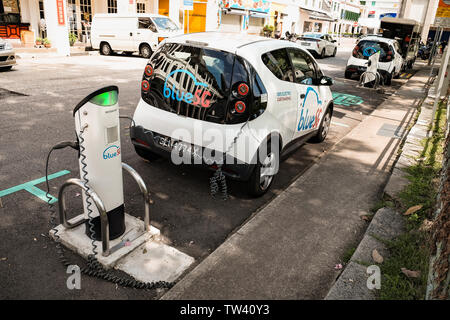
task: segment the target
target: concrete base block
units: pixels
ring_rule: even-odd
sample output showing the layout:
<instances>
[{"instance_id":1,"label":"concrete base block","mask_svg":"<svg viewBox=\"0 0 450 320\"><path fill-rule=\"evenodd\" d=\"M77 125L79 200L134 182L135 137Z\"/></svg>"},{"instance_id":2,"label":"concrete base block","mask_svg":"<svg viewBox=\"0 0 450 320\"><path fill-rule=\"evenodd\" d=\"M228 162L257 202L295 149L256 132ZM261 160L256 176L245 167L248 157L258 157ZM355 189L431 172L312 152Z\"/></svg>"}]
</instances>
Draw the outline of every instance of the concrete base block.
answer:
<instances>
[{"instance_id":1,"label":"concrete base block","mask_svg":"<svg viewBox=\"0 0 450 320\"><path fill-rule=\"evenodd\" d=\"M124 241L131 241L126 245L112 253L107 257L102 256L102 246L101 241L96 241L98 254L96 259L107 269L114 268L122 271L143 282L164 281L171 282L176 280L195 260L191 257L159 241L160 231L152 226L150 232L144 232L144 222L130 215L125 214L125 220L126 230L125 234L117 239L110 241L110 249ZM85 226L81 225L73 229L65 229L61 224L57 228L61 243L66 247L77 253L86 259L92 252L92 246L91 241L85 233ZM51 229L50 234L55 239L54 233Z\"/></svg>"},{"instance_id":2,"label":"concrete base block","mask_svg":"<svg viewBox=\"0 0 450 320\"><path fill-rule=\"evenodd\" d=\"M140 220L128 214L125 214L126 233L122 236L109 242L111 248L112 248L123 240L131 240L143 232L143 234L136 239L131 241L130 245L124 246L111 254L107 257L102 256L102 245L101 241L95 241L97 248L97 260L107 269L114 267L118 261L120 259L153 237L160 234L159 230L153 227L151 227L150 233L144 233L144 223ZM67 229L61 225L57 226L58 233L61 242L64 246L77 253L86 259L92 252L92 245L91 240L85 233L85 226L84 224L72 229ZM54 233L51 229L49 233L52 238L55 238Z\"/></svg>"},{"instance_id":3,"label":"concrete base block","mask_svg":"<svg viewBox=\"0 0 450 320\"><path fill-rule=\"evenodd\" d=\"M196 261L191 257L165 244L154 241L150 241L145 243L128 255L122 259L117 263L116 268L123 271L132 276L136 279L144 282L163 281L171 282L175 280Z\"/></svg>"}]
</instances>

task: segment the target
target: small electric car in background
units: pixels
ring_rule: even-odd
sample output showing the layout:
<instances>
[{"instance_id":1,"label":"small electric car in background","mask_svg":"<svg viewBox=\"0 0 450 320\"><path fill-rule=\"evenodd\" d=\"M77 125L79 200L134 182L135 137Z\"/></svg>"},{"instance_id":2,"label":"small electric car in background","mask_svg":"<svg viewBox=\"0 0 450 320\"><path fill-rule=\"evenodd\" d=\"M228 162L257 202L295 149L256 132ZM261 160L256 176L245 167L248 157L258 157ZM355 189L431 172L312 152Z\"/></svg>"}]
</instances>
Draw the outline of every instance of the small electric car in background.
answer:
<instances>
[{"instance_id":1,"label":"small electric car in background","mask_svg":"<svg viewBox=\"0 0 450 320\"><path fill-rule=\"evenodd\" d=\"M361 39L354 48L352 54L348 60L345 72L345 79L351 79L355 73L359 76L367 70L367 65L369 57L375 53L380 51L380 56L378 66L378 71L384 79L384 84L391 85L392 78L398 77L404 68L404 61L399 43L395 40L376 36L369 36Z\"/></svg>"},{"instance_id":2,"label":"small electric car in background","mask_svg":"<svg viewBox=\"0 0 450 320\"><path fill-rule=\"evenodd\" d=\"M0 38L0 71L10 70L16 63L15 51L10 43Z\"/></svg>"},{"instance_id":3,"label":"small electric car in background","mask_svg":"<svg viewBox=\"0 0 450 320\"><path fill-rule=\"evenodd\" d=\"M336 41L330 35L321 33L305 33L300 37L298 38L297 42L303 49L307 50L316 57L324 58L327 56L332 56L332 57L336 56L337 50L337 46Z\"/></svg>"},{"instance_id":4,"label":"small electric car in background","mask_svg":"<svg viewBox=\"0 0 450 320\"><path fill-rule=\"evenodd\" d=\"M141 84L141 98L133 115L134 125L131 131L131 138L138 155L149 160L164 156L174 159L172 155L187 154L193 157L200 154L221 155L225 162L220 168L228 177L247 182L249 194L259 197L268 190L277 171L269 168L279 167L280 154L288 153L310 139L320 142L325 139L329 130L333 109L333 102L330 87L332 79L323 74L313 57L296 43L246 35L208 32L178 36L166 39L158 48L149 60L144 72ZM217 164L209 162L203 156L201 164L217 170Z\"/></svg>"}]
</instances>

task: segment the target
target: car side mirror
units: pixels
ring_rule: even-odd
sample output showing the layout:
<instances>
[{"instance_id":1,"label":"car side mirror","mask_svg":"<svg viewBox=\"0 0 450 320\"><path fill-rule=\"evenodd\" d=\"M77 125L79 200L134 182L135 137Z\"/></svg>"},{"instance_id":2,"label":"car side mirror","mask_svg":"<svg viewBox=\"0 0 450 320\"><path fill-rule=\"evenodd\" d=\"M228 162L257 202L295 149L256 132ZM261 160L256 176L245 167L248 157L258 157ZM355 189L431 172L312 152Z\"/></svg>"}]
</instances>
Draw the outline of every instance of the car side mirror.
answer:
<instances>
[{"instance_id":1,"label":"car side mirror","mask_svg":"<svg viewBox=\"0 0 450 320\"><path fill-rule=\"evenodd\" d=\"M320 85L330 86L333 85L333 79L330 77L326 76L322 76L322 78L320 80Z\"/></svg>"},{"instance_id":2,"label":"car side mirror","mask_svg":"<svg viewBox=\"0 0 450 320\"><path fill-rule=\"evenodd\" d=\"M157 32L156 27L154 25L150 25L149 28L152 32Z\"/></svg>"}]
</instances>

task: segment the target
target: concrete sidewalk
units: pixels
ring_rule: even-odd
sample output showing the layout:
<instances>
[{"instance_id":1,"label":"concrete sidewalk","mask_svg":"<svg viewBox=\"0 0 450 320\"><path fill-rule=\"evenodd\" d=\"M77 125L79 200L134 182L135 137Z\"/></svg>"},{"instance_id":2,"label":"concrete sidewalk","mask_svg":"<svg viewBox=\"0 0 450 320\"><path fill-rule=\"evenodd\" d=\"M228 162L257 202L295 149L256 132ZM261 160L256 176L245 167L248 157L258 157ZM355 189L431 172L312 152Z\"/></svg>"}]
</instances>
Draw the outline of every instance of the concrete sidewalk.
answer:
<instances>
[{"instance_id":1,"label":"concrete sidewalk","mask_svg":"<svg viewBox=\"0 0 450 320\"><path fill-rule=\"evenodd\" d=\"M304 174L269 204L258 212L165 295L163 299L323 299L340 272L334 270L335 264L340 263L346 250L357 245L368 224L360 216L367 214L379 197L389 176L389 171L397 155L397 150L404 132L414 116L417 105L424 94L423 88L428 78L429 68L423 68L394 95L381 105Z\"/></svg>"}]
</instances>

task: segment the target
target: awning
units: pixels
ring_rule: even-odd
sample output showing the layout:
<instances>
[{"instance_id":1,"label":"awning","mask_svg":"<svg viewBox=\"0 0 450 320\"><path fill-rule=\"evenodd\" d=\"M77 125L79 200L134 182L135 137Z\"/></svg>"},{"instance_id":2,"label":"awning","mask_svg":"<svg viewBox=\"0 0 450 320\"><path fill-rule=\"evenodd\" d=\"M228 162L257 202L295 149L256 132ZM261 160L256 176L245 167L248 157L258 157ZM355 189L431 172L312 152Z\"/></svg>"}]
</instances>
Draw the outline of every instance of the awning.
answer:
<instances>
[{"instance_id":1,"label":"awning","mask_svg":"<svg viewBox=\"0 0 450 320\"><path fill-rule=\"evenodd\" d=\"M229 8L225 8L221 10L223 10L224 14L243 15L244 17L247 13L247 11L242 9ZM269 16L268 13L264 13L256 11L249 10L248 12L250 17L261 18L266 18Z\"/></svg>"},{"instance_id":2,"label":"awning","mask_svg":"<svg viewBox=\"0 0 450 320\"><path fill-rule=\"evenodd\" d=\"M336 21L338 20L331 17L331 16L324 12L319 11L307 8L301 7L300 6L300 10L304 10L309 12L309 18L312 20L331 21L331 22Z\"/></svg>"}]
</instances>

